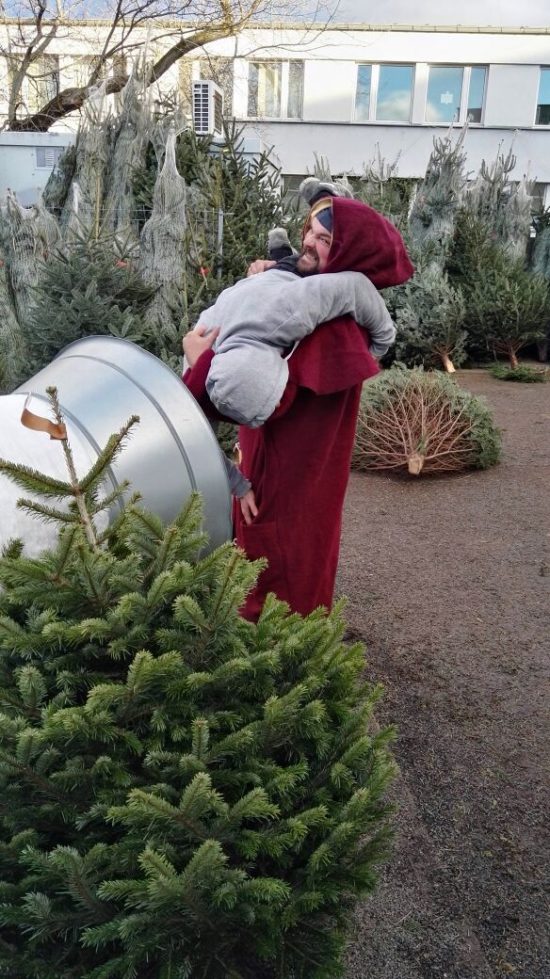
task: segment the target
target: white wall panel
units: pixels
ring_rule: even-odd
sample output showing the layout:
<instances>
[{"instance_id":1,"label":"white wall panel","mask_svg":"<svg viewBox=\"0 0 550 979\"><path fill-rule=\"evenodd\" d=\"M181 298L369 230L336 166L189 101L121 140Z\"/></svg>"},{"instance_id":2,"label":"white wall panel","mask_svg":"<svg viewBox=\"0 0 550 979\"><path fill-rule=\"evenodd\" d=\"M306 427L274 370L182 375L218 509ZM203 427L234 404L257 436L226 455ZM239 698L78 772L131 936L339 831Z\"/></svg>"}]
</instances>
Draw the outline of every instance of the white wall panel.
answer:
<instances>
[{"instance_id":1,"label":"white wall panel","mask_svg":"<svg viewBox=\"0 0 550 979\"><path fill-rule=\"evenodd\" d=\"M260 134L266 145L274 147L284 173L303 174L314 169L314 152L327 158L333 172L361 174L366 164L375 158L377 144L386 163L391 163L399 156L397 174L404 177L420 177L424 175L433 144L434 136L443 137L447 131L445 127L364 125L279 123L249 124L245 127L247 132ZM521 179L526 175L543 183L550 183L550 132L542 130L517 132L512 129L501 128L489 129L478 128L467 131L465 142L467 158L466 169L476 173L483 159L490 164L500 151L506 153L512 148L517 160L511 179ZM456 138L461 130L456 129Z\"/></svg>"}]
</instances>

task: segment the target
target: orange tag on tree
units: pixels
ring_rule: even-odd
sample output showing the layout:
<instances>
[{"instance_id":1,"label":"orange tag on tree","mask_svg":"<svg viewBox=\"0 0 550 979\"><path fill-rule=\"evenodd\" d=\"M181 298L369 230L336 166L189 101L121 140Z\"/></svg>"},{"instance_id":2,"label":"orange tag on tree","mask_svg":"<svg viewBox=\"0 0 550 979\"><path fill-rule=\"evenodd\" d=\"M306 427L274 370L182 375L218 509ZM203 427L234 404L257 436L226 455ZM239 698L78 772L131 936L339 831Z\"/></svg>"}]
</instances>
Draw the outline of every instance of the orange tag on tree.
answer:
<instances>
[{"instance_id":1,"label":"orange tag on tree","mask_svg":"<svg viewBox=\"0 0 550 979\"><path fill-rule=\"evenodd\" d=\"M38 415L31 411L26 407L30 399L30 395L26 400L21 417L21 423L26 427L32 430L39 431L43 431L49 434L50 439L63 440L67 438L66 426L62 423L55 423L48 419Z\"/></svg>"}]
</instances>

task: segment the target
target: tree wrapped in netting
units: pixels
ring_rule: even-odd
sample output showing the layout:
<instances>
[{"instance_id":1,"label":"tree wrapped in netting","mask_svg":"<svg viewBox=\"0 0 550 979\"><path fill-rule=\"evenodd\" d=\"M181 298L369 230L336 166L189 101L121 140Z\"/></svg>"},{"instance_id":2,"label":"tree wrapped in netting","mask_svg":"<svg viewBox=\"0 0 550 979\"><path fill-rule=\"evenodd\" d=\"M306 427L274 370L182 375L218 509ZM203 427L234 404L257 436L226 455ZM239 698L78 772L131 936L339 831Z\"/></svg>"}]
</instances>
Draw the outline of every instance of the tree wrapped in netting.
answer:
<instances>
[{"instance_id":1,"label":"tree wrapped in netting","mask_svg":"<svg viewBox=\"0 0 550 979\"><path fill-rule=\"evenodd\" d=\"M155 182L152 211L141 232L140 267L144 282L151 287L154 294L145 313L145 319L151 330L165 337L165 343L176 350L178 335L184 311L183 300L187 261L187 247L186 182L178 172L175 157L176 133L172 130L168 136L163 166Z\"/></svg>"},{"instance_id":2,"label":"tree wrapped in netting","mask_svg":"<svg viewBox=\"0 0 550 979\"><path fill-rule=\"evenodd\" d=\"M464 167L466 156L463 147L466 130L465 126L454 146L450 133L441 138L434 137L433 147L424 178L419 187L412 203L409 216L409 231L413 245L419 252L428 249L444 254L453 234L455 218L466 181Z\"/></svg>"},{"instance_id":3,"label":"tree wrapped in netting","mask_svg":"<svg viewBox=\"0 0 550 979\"><path fill-rule=\"evenodd\" d=\"M19 324L26 323L33 300L34 290L40 280L41 264L55 248L61 238L56 220L46 209L41 201L28 208L23 207L12 192L7 191L6 206L0 210L0 249L9 279L9 290L13 312Z\"/></svg>"},{"instance_id":4,"label":"tree wrapped in netting","mask_svg":"<svg viewBox=\"0 0 550 979\"><path fill-rule=\"evenodd\" d=\"M108 171L111 152L111 111L107 98L106 81L92 89L84 104L82 121L79 131L76 146L76 160L73 181L78 184L78 218L81 229L98 238L102 227L104 198L111 181L115 177ZM62 227L68 226L70 231L75 198L73 194L67 198L61 217Z\"/></svg>"},{"instance_id":5,"label":"tree wrapped in netting","mask_svg":"<svg viewBox=\"0 0 550 979\"><path fill-rule=\"evenodd\" d=\"M6 206L0 209L0 393L7 393L15 387L26 359L25 335L30 327L31 311L37 288L40 282L42 265L55 250L60 239L60 234L56 219L48 212L41 200L30 208L23 208L12 193L8 192Z\"/></svg>"},{"instance_id":6,"label":"tree wrapped in netting","mask_svg":"<svg viewBox=\"0 0 550 979\"><path fill-rule=\"evenodd\" d=\"M352 466L359 471L386 470L413 475L457 472L468 469L485 469L497 463L500 457L501 439L487 404L481 399L460 388L453 379L439 372L425 372L419 368L411 370L395 367L366 384L363 389Z\"/></svg>"},{"instance_id":7,"label":"tree wrapped in netting","mask_svg":"<svg viewBox=\"0 0 550 979\"><path fill-rule=\"evenodd\" d=\"M377 863L388 845L388 807L383 795L393 767L387 748L390 730L372 732L369 723L379 691L363 681L364 655L360 645L345 645L339 611L299 617L271 596L257 625L241 620L238 611L259 570L229 543L201 559L200 505L190 498L175 522L167 526L132 499L106 531L97 531L97 517L105 508L100 487L108 467L133 425L131 419L84 476L70 470L66 483L5 462L1 467L27 492L41 491L45 503L24 502L41 516L64 521L57 548L31 561L14 542L0 560L0 788L0 968L30 979L172 979L188 977L257 979L326 979L342 974L341 958L355 900L374 886ZM50 391L56 421L62 425L54 391ZM70 501L60 514L58 500Z\"/></svg>"},{"instance_id":8,"label":"tree wrapped in netting","mask_svg":"<svg viewBox=\"0 0 550 979\"><path fill-rule=\"evenodd\" d=\"M283 224L287 226L292 241L294 225L289 220L280 191L280 170L274 165L268 152L250 154L246 152L242 133L234 127L226 126L223 144L208 137L198 137L191 129L180 133L176 142L176 166L187 187L187 232L184 330L194 325L203 308L212 304L221 290L245 275L248 264L255 258L265 255L267 233L272 227ZM152 196L158 165L154 153L149 152L146 166L136 172L134 185L137 198L145 209L152 207ZM300 221L295 219L295 226L299 227Z\"/></svg>"},{"instance_id":9,"label":"tree wrapped in netting","mask_svg":"<svg viewBox=\"0 0 550 979\"><path fill-rule=\"evenodd\" d=\"M506 155L499 153L495 161L489 165L483 160L477 178L466 188L463 199L463 205L470 214L482 224L493 239L497 242L515 258L525 259L531 224L532 182L524 180L515 183L510 176L516 165L516 158L511 148Z\"/></svg>"},{"instance_id":10,"label":"tree wrapped in netting","mask_svg":"<svg viewBox=\"0 0 550 979\"><path fill-rule=\"evenodd\" d=\"M460 365L466 358L465 343L467 334L464 329L465 305L462 293L451 286L447 276L435 262L423 267L417 267L413 279L400 290L400 300L396 315L397 337L395 353L398 360L405 362L410 366L427 366L442 365L449 374L455 371L455 365Z\"/></svg>"},{"instance_id":11,"label":"tree wrapped in netting","mask_svg":"<svg viewBox=\"0 0 550 979\"><path fill-rule=\"evenodd\" d=\"M111 120L110 142L112 147L109 163L109 180L104 197L103 205L102 228L117 233L127 240L130 234L135 235L136 245L138 241L138 219L137 206L133 192L133 174L143 163L148 136L152 125L151 98L151 90L145 87L143 75L145 67L141 61L133 71L126 85L120 94L118 113Z\"/></svg>"},{"instance_id":12,"label":"tree wrapped in netting","mask_svg":"<svg viewBox=\"0 0 550 979\"><path fill-rule=\"evenodd\" d=\"M529 255L529 268L550 283L550 209L542 209L534 216L533 221L535 236ZM537 342L538 355L540 360L545 361L548 357L550 334L550 323L547 323L546 335Z\"/></svg>"},{"instance_id":13,"label":"tree wrapped in netting","mask_svg":"<svg viewBox=\"0 0 550 979\"><path fill-rule=\"evenodd\" d=\"M5 394L12 390L15 385L15 379L24 355L24 350L21 332L15 313L8 269L5 260L2 256L4 252L0 249L0 394Z\"/></svg>"}]
</instances>

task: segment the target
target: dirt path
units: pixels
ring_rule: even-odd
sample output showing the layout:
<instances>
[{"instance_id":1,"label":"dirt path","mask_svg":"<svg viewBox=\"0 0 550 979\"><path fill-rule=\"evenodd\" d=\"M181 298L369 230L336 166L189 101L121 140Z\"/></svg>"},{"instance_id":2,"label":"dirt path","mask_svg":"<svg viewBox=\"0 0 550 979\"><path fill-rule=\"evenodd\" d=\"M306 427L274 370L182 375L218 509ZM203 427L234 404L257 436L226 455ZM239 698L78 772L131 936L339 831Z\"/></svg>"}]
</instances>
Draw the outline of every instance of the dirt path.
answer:
<instances>
[{"instance_id":1,"label":"dirt path","mask_svg":"<svg viewBox=\"0 0 550 979\"><path fill-rule=\"evenodd\" d=\"M462 372L459 381L473 393L486 395L504 435L504 459L494 470L440 480L402 481L376 475L352 475L348 493L338 587L349 599L347 618L351 631L367 644L368 676L385 684L386 696L378 717L399 727L396 755L402 772L395 794L399 808L397 848L375 897L359 910L356 935L348 956L347 979L550 979L550 918L548 914L549 813L550 519L550 384L526 385L498 382L482 371Z\"/></svg>"}]
</instances>

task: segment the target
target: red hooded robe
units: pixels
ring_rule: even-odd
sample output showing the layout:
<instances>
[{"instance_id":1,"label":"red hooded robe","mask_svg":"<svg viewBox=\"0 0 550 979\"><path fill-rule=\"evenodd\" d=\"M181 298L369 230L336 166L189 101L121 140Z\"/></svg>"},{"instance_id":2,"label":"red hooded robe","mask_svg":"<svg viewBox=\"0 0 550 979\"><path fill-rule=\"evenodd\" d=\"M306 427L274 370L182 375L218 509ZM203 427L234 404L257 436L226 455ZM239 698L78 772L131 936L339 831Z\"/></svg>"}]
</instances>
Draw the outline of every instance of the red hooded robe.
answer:
<instances>
[{"instance_id":1,"label":"red hooded robe","mask_svg":"<svg viewBox=\"0 0 550 979\"><path fill-rule=\"evenodd\" d=\"M279 407L260 429L240 428L239 439L242 455L241 469L252 485L259 513L250 526L245 525L238 504L234 509L236 541L250 559L266 557L269 562L242 609L243 616L253 621L259 617L267 592L273 592L296 612L306 615L320 605L331 607L339 552L342 512L350 465L362 383L379 372L379 366L368 351L366 333L348 315L321 325L300 343L288 361L290 379ZM414 272L397 229L381 215L360 201L336 197L331 199L333 214L333 238L326 271L363 271L379 289L406 281ZM183 378L208 414L213 417L204 386L213 353L208 350Z\"/></svg>"}]
</instances>

